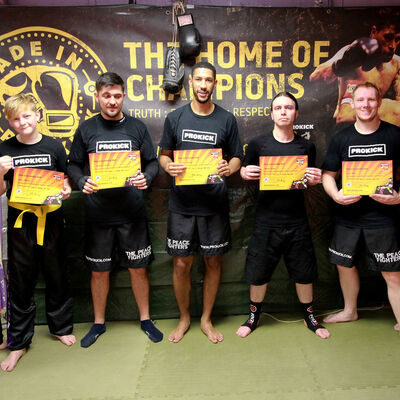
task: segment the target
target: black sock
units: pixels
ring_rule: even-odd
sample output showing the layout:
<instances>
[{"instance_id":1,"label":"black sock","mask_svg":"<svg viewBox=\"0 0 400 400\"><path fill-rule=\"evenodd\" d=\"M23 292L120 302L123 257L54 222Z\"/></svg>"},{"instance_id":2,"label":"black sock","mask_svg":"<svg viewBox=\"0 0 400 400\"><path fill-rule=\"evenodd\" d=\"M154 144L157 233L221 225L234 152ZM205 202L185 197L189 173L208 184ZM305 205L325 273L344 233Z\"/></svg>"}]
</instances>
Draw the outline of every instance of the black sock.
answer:
<instances>
[{"instance_id":1,"label":"black sock","mask_svg":"<svg viewBox=\"0 0 400 400\"><path fill-rule=\"evenodd\" d=\"M314 318L313 309L313 303L311 302L309 303L301 303L302 306L304 319L306 323L308 328L315 333L317 329L324 329L325 327L319 324L315 317Z\"/></svg>"},{"instance_id":2,"label":"black sock","mask_svg":"<svg viewBox=\"0 0 400 400\"><path fill-rule=\"evenodd\" d=\"M155 327L153 322L150 319L148 320L141 321L141 329L147 334L150 339L151 340L156 343L161 341L163 338L163 333L160 331Z\"/></svg>"},{"instance_id":3,"label":"black sock","mask_svg":"<svg viewBox=\"0 0 400 400\"><path fill-rule=\"evenodd\" d=\"M81 340L81 347L87 348L88 347L92 345L96 341L98 337L106 331L106 325L104 324L98 324L94 323L88 333Z\"/></svg>"},{"instance_id":4,"label":"black sock","mask_svg":"<svg viewBox=\"0 0 400 400\"><path fill-rule=\"evenodd\" d=\"M246 326L250 328L251 332L252 332L257 328L259 319L260 317L262 302L256 302L250 301L250 313L248 318L242 325L242 326Z\"/></svg>"}]
</instances>

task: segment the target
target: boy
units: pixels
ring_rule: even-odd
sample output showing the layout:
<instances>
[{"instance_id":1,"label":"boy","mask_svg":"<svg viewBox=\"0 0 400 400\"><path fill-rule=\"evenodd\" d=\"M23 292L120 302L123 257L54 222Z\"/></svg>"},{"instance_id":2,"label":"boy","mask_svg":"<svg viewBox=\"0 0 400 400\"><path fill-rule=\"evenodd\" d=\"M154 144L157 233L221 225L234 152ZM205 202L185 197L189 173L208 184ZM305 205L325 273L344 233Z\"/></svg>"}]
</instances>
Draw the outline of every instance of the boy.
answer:
<instances>
[{"instance_id":1,"label":"boy","mask_svg":"<svg viewBox=\"0 0 400 400\"><path fill-rule=\"evenodd\" d=\"M50 333L64 344L70 346L75 343L75 338L71 333L73 328L72 321L72 300L68 284L69 278L64 263L64 221L62 209L46 211L50 207L9 202L8 213L8 273L9 277L8 346L11 351L7 358L0 364L3 371L12 371L29 346L33 337L35 312L34 291L40 269L43 273L46 284L46 315ZM37 126L40 116L34 99L25 93L10 97L5 104L5 115L11 127L16 132L16 136L0 144L0 195L7 191L7 197L10 198L13 182L13 169L15 165L62 172L66 172L66 154L62 145L57 141L38 132ZM61 193L63 201L71 195L71 189L67 176L64 180L64 187ZM15 227L17 221L23 217L22 227ZM44 229L39 229L44 223Z\"/></svg>"}]
</instances>

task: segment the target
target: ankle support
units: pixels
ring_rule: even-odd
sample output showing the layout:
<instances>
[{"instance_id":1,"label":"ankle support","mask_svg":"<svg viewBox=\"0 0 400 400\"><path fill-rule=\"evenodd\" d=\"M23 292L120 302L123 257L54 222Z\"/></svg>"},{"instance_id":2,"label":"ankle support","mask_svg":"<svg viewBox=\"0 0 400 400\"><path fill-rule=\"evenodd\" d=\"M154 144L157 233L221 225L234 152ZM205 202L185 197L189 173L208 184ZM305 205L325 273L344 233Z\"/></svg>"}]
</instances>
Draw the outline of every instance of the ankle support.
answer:
<instances>
[{"instance_id":1,"label":"ankle support","mask_svg":"<svg viewBox=\"0 0 400 400\"><path fill-rule=\"evenodd\" d=\"M256 328L257 328L260 316L261 310L262 302L256 302L250 301L250 307L249 305L250 311L248 319L241 325L244 326L249 327L252 333Z\"/></svg>"},{"instance_id":2,"label":"ankle support","mask_svg":"<svg viewBox=\"0 0 400 400\"><path fill-rule=\"evenodd\" d=\"M317 329L325 329L325 327L318 323L318 322L314 316L313 311L313 303L311 302L309 303L301 303L302 306L304 319L308 328L313 332L315 333Z\"/></svg>"}]
</instances>

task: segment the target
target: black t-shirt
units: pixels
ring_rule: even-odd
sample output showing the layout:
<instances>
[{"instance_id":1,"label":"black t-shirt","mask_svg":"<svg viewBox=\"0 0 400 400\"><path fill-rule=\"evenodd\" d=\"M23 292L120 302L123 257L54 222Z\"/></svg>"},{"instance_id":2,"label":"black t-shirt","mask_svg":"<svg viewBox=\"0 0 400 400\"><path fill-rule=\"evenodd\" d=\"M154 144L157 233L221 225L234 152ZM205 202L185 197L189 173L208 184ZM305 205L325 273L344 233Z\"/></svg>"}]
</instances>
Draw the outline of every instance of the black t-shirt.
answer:
<instances>
[{"instance_id":1,"label":"black t-shirt","mask_svg":"<svg viewBox=\"0 0 400 400\"><path fill-rule=\"evenodd\" d=\"M190 103L168 114L164 126L163 136L160 143L161 148L167 150L183 150L217 148L222 148L223 156L226 160L235 157L242 158L242 149L239 137L236 119L232 114L217 105L211 115L203 116L194 113L191 108ZM188 185L176 186L174 181L169 204L169 210L175 213L202 216L213 215L229 211L226 182L224 177L224 182L220 184L196 185Z\"/></svg>"},{"instance_id":2,"label":"black t-shirt","mask_svg":"<svg viewBox=\"0 0 400 400\"><path fill-rule=\"evenodd\" d=\"M29 167L66 173L66 168L67 158L65 150L62 144L56 140L43 134L40 141L34 144L25 144L18 141L16 137L12 137L4 142L0 143L0 156L10 156L13 160L13 167ZM10 198L13 182L14 169L11 169L5 174L4 179L9 183L9 187L7 191L7 197ZM22 211L9 207L9 216L17 217ZM55 213L50 213L47 215L51 218L52 215L59 215L61 211Z\"/></svg>"},{"instance_id":3,"label":"black t-shirt","mask_svg":"<svg viewBox=\"0 0 400 400\"><path fill-rule=\"evenodd\" d=\"M394 182L394 189L398 190L399 185L396 179L396 171L399 165L400 157L400 128L381 120L378 130L370 134L359 134L353 125L344 129L334 136L329 146L323 166L324 170L335 172L341 171L342 167L342 161L360 161L393 160ZM348 205L341 205L332 201L336 221L347 226L376 228L393 225L394 219L399 211L399 205L384 205L372 199L368 196L362 196L361 200L355 203ZM339 191L342 187L342 177L340 173L337 182Z\"/></svg>"},{"instance_id":4,"label":"black t-shirt","mask_svg":"<svg viewBox=\"0 0 400 400\"><path fill-rule=\"evenodd\" d=\"M256 221L271 227L278 227L292 225L299 225L307 222L307 216L304 201L303 190L263 190L258 193L256 216ZM259 165L259 156L273 156L308 155L308 167L315 167L316 150L313 143L303 138L296 135L291 142L283 143L276 140L272 132L268 132L251 140L247 146L243 166L254 165Z\"/></svg>"},{"instance_id":5,"label":"black t-shirt","mask_svg":"<svg viewBox=\"0 0 400 400\"><path fill-rule=\"evenodd\" d=\"M149 133L146 127L140 120L125 115L120 121L106 120L99 114L82 123L76 131L68 159L68 174L77 186L82 188L82 184L85 180L85 176L90 175L88 154L93 153L117 151L133 151L140 150L142 171L147 176L148 185L158 172L158 163ZM85 196L86 217L90 221L105 224L117 224L129 222L145 215L145 210L142 191L133 187L125 187L99 190L99 191Z\"/></svg>"}]
</instances>

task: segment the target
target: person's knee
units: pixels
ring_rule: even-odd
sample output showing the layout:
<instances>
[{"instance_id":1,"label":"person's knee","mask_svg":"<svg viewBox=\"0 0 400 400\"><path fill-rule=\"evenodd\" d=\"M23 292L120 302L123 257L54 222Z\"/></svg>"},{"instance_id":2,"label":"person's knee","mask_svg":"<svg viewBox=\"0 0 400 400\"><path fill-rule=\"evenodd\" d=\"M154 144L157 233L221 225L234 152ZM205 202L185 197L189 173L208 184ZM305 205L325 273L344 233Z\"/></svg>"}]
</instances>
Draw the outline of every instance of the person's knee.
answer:
<instances>
[{"instance_id":1,"label":"person's knee","mask_svg":"<svg viewBox=\"0 0 400 400\"><path fill-rule=\"evenodd\" d=\"M144 267L140 268L129 268L130 275L136 279L146 279L147 277L147 269Z\"/></svg>"},{"instance_id":2,"label":"person's knee","mask_svg":"<svg viewBox=\"0 0 400 400\"><path fill-rule=\"evenodd\" d=\"M388 286L398 288L400 288L400 272L383 272L382 274Z\"/></svg>"},{"instance_id":3,"label":"person's knee","mask_svg":"<svg viewBox=\"0 0 400 400\"><path fill-rule=\"evenodd\" d=\"M109 277L109 273L108 271L102 272L104 271L92 271L92 280L95 281L107 281Z\"/></svg>"},{"instance_id":4,"label":"person's knee","mask_svg":"<svg viewBox=\"0 0 400 400\"><path fill-rule=\"evenodd\" d=\"M190 258L182 257L178 257L174 259L174 273L179 276L184 275L190 272L192 264L192 259Z\"/></svg>"},{"instance_id":5,"label":"person's knee","mask_svg":"<svg viewBox=\"0 0 400 400\"><path fill-rule=\"evenodd\" d=\"M206 268L213 270L217 270L221 269L222 261L222 256L211 256L207 257L204 257Z\"/></svg>"}]
</instances>

